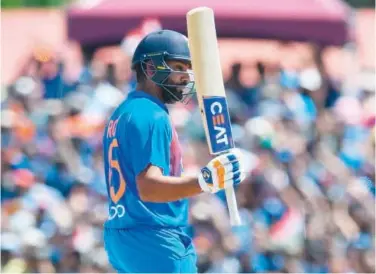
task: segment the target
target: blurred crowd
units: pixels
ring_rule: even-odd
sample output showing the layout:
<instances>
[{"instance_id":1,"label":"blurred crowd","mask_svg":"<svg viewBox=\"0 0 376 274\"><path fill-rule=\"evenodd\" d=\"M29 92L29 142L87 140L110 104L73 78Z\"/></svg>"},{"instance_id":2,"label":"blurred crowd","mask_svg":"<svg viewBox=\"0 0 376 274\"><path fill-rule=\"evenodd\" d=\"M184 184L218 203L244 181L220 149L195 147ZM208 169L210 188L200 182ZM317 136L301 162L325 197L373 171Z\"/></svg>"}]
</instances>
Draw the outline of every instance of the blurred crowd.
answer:
<instances>
[{"instance_id":1,"label":"blurred crowd","mask_svg":"<svg viewBox=\"0 0 376 274\"><path fill-rule=\"evenodd\" d=\"M375 89L354 85L345 89L344 80L331 78L326 71L319 48L313 46L311 56L281 55L278 63L259 60L253 62L234 63L225 81L236 146L242 148L247 158L249 175L236 191L242 219L241 227L230 228L224 192L216 195L203 194L191 199L189 233L193 238L198 254L198 268L200 273L251 272L263 272L360 273L375 272L375 108ZM52 55L44 51L33 55L13 84L2 90L1 106L1 183L1 269L3 273L54 273L58 272L83 273L114 272L109 265L103 246L102 227L107 215L107 198L103 168L102 135L106 120L113 110L134 88L135 80L129 69L129 56L125 56L118 64L105 63L94 58L85 63L81 55L63 54ZM184 150L184 168L186 173L193 173L208 162L209 156L196 98L187 103L170 106L170 112ZM281 44L281 48L294 52L294 48L288 44Z\"/></svg>"}]
</instances>

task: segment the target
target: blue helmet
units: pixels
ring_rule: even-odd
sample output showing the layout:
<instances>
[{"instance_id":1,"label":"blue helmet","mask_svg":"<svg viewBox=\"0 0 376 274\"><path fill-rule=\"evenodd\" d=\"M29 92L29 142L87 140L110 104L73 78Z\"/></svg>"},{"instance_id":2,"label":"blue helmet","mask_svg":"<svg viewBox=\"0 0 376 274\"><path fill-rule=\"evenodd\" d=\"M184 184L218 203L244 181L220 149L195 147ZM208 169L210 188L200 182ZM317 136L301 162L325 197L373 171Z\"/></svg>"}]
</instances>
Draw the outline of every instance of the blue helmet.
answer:
<instances>
[{"instance_id":1,"label":"blue helmet","mask_svg":"<svg viewBox=\"0 0 376 274\"><path fill-rule=\"evenodd\" d=\"M185 73L189 74L191 80L190 82L179 85L169 83L169 77L171 73L178 73L171 68L165 63L169 60L174 60L186 62L190 64L191 62L190 54L187 37L177 32L170 30L161 30L159 31L153 32L144 37L139 44L136 49L132 59L132 69L135 69L139 65L146 76L156 84L161 87L169 93L168 95L172 97L173 101L184 101L189 95L194 93L194 89L193 72L190 71L186 72L177 72L180 73ZM145 72L145 63L151 61L153 70L152 76L148 76ZM182 89L182 91L178 92L178 88Z\"/></svg>"}]
</instances>

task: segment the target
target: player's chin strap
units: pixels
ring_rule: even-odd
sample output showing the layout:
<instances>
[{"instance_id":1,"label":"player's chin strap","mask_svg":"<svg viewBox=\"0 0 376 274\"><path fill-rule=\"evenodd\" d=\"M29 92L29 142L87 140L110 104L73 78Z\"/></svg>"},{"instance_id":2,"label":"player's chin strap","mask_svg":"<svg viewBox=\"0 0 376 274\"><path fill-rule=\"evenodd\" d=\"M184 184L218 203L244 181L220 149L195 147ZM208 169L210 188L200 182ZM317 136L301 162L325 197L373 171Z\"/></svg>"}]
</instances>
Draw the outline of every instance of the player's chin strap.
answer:
<instances>
[{"instance_id":1,"label":"player's chin strap","mask_svg":"<svg viewBox=\"0 0 376 274\"><path fill-rule=\"evenodd\" d=\"M162 88L167 91L170 95L176 102L180 101L184 104L187 104L195 93L195 85L193 71L189 70L185 72L178 71L174 71L171 67L169 67L165 61L166 52L162 53L157 53L153 54L145 55L143 60L141 62L141 66L142 70L146 77ZM182 85L168 84L167 82L171 73L187 74L189 76L190 82ZM148 72L153 73L150 76L145 70L146 67L148 67ZM152 65L148 64L148 61L152 61ZM176 89L179 89L183 92L181 93Z\"/></svg>"},{"instance_id":2,"label":"player's chin strap","mask_svg":"<svg viewBox=\"0 0 376 274\"><path fill-rule=\"evenodd\" d=\"M184 85L179 85L161 84L155 83L159 86L160 86L169 93L169 94L176 102L180 102L184 104L188 104L194 94L196 93L194 87L194 82L189 82L188 84ZM182 92L177 91L178 88L182 90Z\"/></svg>"}]
</instances>

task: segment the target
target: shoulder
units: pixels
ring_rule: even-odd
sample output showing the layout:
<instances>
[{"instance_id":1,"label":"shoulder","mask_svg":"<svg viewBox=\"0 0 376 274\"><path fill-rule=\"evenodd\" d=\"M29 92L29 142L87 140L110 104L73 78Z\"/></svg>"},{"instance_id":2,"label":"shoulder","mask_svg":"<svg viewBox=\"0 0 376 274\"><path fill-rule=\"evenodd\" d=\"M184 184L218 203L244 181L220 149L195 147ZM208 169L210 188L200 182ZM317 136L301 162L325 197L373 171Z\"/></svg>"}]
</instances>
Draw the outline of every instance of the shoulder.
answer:
<instances>
[{"instance_id":1,"label":"shoulder","mask_svg":"<svg viewBox=\"0 0 376 274\"><path fill-rule=\"evenodd\" d=\"M136 98L132 99L128 106L128 111L127 119L130 127L140 130L144 131L145 130L151 130L155 128L164 128L167 130L171 130L171 126L170 119L168 114L162 107L146 98Z\"/></svg>"}]
</instances>

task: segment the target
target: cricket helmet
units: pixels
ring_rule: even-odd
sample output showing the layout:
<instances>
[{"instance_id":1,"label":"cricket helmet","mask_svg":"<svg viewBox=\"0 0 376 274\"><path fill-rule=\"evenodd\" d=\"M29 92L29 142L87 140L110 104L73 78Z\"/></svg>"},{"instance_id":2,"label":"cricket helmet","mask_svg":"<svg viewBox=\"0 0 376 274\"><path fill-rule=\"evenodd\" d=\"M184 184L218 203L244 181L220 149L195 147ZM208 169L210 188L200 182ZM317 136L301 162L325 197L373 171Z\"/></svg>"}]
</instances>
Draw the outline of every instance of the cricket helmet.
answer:
<instances>
[{"instance_id":1,"label":"cricket helmet","mask_svg":"<svg viewBox=\"0 0 376 274\"><path fill-rule=\"evenodd\" d=\"M144 37L139 44L136 49L132 59L132 69L136 68L138 64L140 65L142 70L146 76L148 78L168 92L170 97L171 95L174 100L172 101L184 101L194 93L194 87L193 72L191 71L183 72L174 70L168 66L167 61L172 60L185 62L191 64L191 60L187 37L180 33L170 30L158 30L160 31L153 32ZM169 83L168 78L173 73L187 73L189 76L190 82L182 85L177 85ZM150 77L145 71L147 62L151 62L152 74ZM182 89L184 92L178 92L177 88Z\"/></svg>"}]
</instances>

